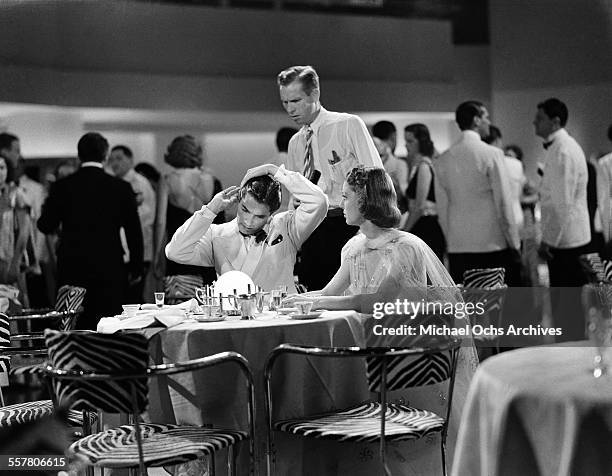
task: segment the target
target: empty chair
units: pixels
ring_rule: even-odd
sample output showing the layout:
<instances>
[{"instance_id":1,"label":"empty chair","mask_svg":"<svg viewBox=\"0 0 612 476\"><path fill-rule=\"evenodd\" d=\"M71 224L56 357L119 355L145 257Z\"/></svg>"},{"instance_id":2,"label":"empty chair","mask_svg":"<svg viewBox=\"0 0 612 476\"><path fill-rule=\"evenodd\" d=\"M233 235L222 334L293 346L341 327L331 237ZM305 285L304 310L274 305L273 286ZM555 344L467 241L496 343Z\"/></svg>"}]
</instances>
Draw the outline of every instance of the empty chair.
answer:
<instances>
[{"instance_id":1,"label":"empty chair","mask_svg":"<svg viewBox=\"0 0 612 476\"><path fill-rule=\"evenodd\" d=\"M140 474L146 475L145 468L177 464L204 456L228 448L228 470L233 474L234 455L233 448L240 441L249 440L250 463L253 467L254 435L253 419L254 403L252 374L245 358L236 352L225 352L185 362L148 367L148 340L139 333L102 334L84 331L63 332L47 330L45 334L49 355L50 365L45 372L50 381L54 397L58 404L73 409L97 409L107 412L132 414L134 425L124 425L84 437L70 446L69 454L87 462L91 466L116 468L123 467L139 469ZM206 428L195 426L143 423L139 421L139 416L147 407L147 378L198 370L229 362L237 363L245 377L248 397L246 408L249 424L248 430Z\"/></svg>"},{"instance_id":2,"label":"empty chair","mask_svg":"<svg viewBox=\"0 0 612 476\"><path fill-rule=\"evenodd\" d=\"M386 461L386 443L391 441L416 440L432 433L441 433L441 445L442 471L446 475L446 437L451 406L459 342L453 341L429 348L363 348L352 347L323 348L285 344L274 349L268 357L264 370L266 399L266 413L268 434L267 471L269 476L273 474L272 462L273 432L280 431L306 437L328 439L347 442L379 442L379 453L384 474L390 474ZM370 390L378 393L378 400L322 414L287 420L273 421L272 378L273 367L279 356L284 354L297 354L306 357L359 357L367 359L367 371ZM387 391L437 384L448 381L448 395L445 414L441 415L425 410L387 401Z\"/></svg>"}]
</instances>

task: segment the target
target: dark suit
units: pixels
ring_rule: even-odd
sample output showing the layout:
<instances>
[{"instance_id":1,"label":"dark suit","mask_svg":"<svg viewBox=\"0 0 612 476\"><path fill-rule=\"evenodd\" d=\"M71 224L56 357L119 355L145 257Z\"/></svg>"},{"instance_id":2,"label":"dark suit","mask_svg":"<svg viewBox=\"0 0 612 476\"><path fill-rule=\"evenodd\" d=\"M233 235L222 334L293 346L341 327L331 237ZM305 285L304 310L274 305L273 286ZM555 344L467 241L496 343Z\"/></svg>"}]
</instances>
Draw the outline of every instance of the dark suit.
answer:
<instances>
[{"instance_id":1,"label":"dark suit","mask_svg":"<svg viewBox=\"0 0 612 476\"><path fill-rule=\"evenodd\" d=\"M94 330L100 317L114 315L120 312L123 294L126 289L128 273L141 274L143 263L143 241L134 193L129 183L111 176L98 167L85 166L75 173L53 184L38 221L38 228L44 233L52 233L60 227L60 238L57 252L58 272L58 285L69 284L84 286L87 290L84 306L85 311L77 323L77 328ZM121 227L125 230L130 256L129 266L124 265L120 231Z\"/></svg>"}]
</instances>

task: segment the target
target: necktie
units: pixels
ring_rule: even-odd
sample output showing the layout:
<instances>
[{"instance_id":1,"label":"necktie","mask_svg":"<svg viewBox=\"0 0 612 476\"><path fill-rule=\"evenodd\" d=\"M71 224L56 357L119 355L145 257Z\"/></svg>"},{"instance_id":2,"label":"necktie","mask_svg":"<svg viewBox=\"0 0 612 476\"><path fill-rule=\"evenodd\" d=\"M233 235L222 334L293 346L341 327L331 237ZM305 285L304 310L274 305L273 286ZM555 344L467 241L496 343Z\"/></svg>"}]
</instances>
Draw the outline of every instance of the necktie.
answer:
<instances>
[{"instance_id":1,"label":"necktie","mask_svg":"<svg viewBox=\"0 0 612 476\"><path fill-rule=\"evenodd\" d=\"M545 142L544 141L543 146L545 150L549 148L552 145L553 141L551 140L552 141Z\"/></svg>"},{"instance_id":2,"label":"necktie","mask_svg":"<svg viewBox=\"0 0 612 476\"><path fill-rule=\"evenodd\" d=\"M306 130L306 148L304 160L304 166L303 175L310 180L313 173L315 169L314 165L314 161L312 149L312 140L313 132L312 128L308 126Z\"/></svg>"}]
</instances>

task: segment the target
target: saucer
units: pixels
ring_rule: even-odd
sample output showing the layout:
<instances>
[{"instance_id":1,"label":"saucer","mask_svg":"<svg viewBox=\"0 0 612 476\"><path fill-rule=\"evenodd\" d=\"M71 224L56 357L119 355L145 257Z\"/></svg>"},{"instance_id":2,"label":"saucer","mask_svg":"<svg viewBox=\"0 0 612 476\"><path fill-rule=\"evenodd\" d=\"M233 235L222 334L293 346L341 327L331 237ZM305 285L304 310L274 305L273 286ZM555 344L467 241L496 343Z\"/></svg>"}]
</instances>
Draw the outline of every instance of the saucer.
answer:
<instances>
[{"instance_id":1,"label":"saucer","mask_svg":"<svg viewBox=\"0 0 612 476\"><path fill-rule=\"evenodd\" d=\"M194 319L198 322L217 322L222 321L226 319L226 316L214 316L210 317L203 314L192 314L193 319Z\"/></svg>"},{"instance_id":2,"label":"saucer","mask_svg":"<svg viewBox=\"0 0 612 476\"><path fill-rule=\"evenodd\" d=\"M315 311L307 314L292 314L286 317L290 318L288 319L297 320L306 320L319 318L323 311Z\"/></svg>"},{"instance_id":3,"label":"saucer","mask_svg":"<svg viewBox=\"0 0 612 476\"><path fill-rule=\"evenodd\" d=\"M277 309L277 312L282 315L286 315L294 313L295 313L299 310L295 307L282 307Z\"/></svg>"}]
</instances>

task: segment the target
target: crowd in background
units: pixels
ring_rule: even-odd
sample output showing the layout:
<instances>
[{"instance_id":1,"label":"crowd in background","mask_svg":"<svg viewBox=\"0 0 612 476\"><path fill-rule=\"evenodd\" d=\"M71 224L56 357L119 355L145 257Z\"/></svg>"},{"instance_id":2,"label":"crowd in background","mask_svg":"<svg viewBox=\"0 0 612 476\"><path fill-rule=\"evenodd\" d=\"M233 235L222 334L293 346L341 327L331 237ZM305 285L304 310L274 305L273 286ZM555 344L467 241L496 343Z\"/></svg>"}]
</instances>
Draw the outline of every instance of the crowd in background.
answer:
<instances>
[{"instance_id":1,"label":"crowd in background","mask_svg":"<svg viewBox=\"0 0 612 476\"><path fill-rule=\"evenodd\" d=\"M609 193L612 174L612 154L587 160L579 145L564 130L569 117L566 106L555 98L538 105L534 123L537 135L543 137L546 156L539 165L537 177L527 179L523 169L523 152L518 144L504 144L501 129L490 124L486 107L477 101L469 101L458 106L456 118L463 137L446 152L437 150L427 125L418 123L407 125L403 131L407 154L404 158L395 155L398 131L391 121L379 121L369 129L383 166L392 180L402 218L399 228L419 236L448 267L455 281L460 282L463 272L468 268L500 266L506 268L506 281L513 286L528 286L549 283L542 282L541 264L548 262L553 286L576 286L583 280L566 278L578 268L577 259L580 254L593 252L608 256L610 202ZM216 277L213 269L175 263L164 256L164 246L180 226L223 188L208 166L203 149L193 136L177 136L168 146L164 159L168 170L162 173L149 163L138 161L128 146L112 144L105 171L130 184L137 209L143 241L142 262L127 282L122 302L147 302L155 290L163 289L170 276L197 276L197 283L211 283ZM57 282L57 229L44 235L36 227L48 190L24 172L27 162L21 157L19 137L3 132L0 136L0 284L11 284L19 288L24 306L52 304ZM278 154L271 162L286 165L289 142L299 129L284 127L278 131L276 139ZM65 160L58 164L48 182L57 184L80 169L77 160ZM557 220L540 222L540 207L556 207ZM124 264L131 261L125 230L121 228ZM281 211L294 206L285 190ZM224 223L227 219L221 212L214 223ZM299 278L301 265L299 257L295 270ZM508 210L500 208L501 195ZM492 155L489 145L500 151ZM607 136L612 143L612 125ZM485 203L491 195L494 202ZM473 162L465 161L472 154Z\"/></svg>"}]
</instances>

